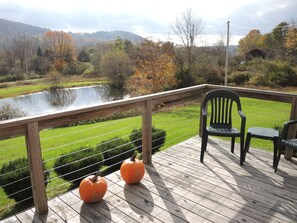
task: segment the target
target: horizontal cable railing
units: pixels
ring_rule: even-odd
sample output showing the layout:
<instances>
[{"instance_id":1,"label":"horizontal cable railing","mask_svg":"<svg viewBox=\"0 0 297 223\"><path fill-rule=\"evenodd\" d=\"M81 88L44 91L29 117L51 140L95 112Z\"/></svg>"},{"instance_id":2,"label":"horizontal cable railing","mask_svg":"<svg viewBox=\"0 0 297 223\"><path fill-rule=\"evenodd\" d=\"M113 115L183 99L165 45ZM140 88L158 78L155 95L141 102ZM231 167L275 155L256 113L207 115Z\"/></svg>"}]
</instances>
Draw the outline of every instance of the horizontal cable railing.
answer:
<instances>
[{"instance_id":1,"label":"horizontal cable railing","mask_svg":"<svg viewBox=\"0 0 297 223\"><path fill-rule=\"evenodd\" d=\"M251 98L271 100L286 104L270 112L269 116L273 117L275 112L282 112L287 114L288 119L297 115L292 111L297 102L297 95L292 94L241 88L233 88L211 85L198 86L112 102L97 106L52 114L7 121L0 123L0 154L7 154L0 158L0 165L13 158L28 157L28 165L6 173L0 173L0 178L11 175L24 168L29 168L32 175L18 178L13 182L2 184L1 188L10 187L15 183L19 185L22 180L30 178L34 186L27 186L11 194L12 196L30 189L34 195L14 202L8 199L4 192L0 190L0 200L7 200L5 207L0 207L5 212L9 213L16 204L34 202L36 212L41 213L47 211L46 197L50 198L68 190L79 183L81 179L95 173L100 169L103 175L118 169L123 161L132 155L135 151L142 152L144 163L150 163L151 154L169 147L188 138L198 134L200 114L200 100L207 91L218 88L226 88L236 91L243 97L247 97L247 103L254 103ZM79 121L87 121L121 112L126 112L137 109L141 111L140 116L93 122L81 125L70 125ZM258 116L257 112L247 111L246 117ZM262 109L260 105L257 110ZM285 119L281 118L280 123ZM23 134L25 137L25 145Z\"/></svg>"}]
</instances>

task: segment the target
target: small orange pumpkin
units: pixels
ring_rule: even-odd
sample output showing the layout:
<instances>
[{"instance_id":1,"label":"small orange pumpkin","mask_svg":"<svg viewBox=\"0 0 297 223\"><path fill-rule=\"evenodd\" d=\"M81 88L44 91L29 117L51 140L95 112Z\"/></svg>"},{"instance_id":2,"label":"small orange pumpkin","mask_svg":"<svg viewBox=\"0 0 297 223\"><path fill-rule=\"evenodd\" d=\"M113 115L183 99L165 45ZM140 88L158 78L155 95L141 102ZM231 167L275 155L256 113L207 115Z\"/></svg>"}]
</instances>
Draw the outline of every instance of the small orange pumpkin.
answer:
<instances>
[{"instance_id":1,"label":"small orange pumpkin","mask_svg":"<svg viewBox=\"0 0 297 223\"><path fill-rule=\"evenodd\" d=\"M137 153L136 153L130 158L132 159L128 159L123 162L120 169L120 173L123 180L128 184L135 184L139 182L140 182L144 175L145 171L145 167L142 161L137 159L136 158Z\"/></svg>"},{"instance_id":2,"label":"small orange pumpkin","mask_svg":"<svg viewBox=\"0 0 297 223\"><path fill-rule=\"evenodd\" d=\"M107 184L104 178L102 177L98 178L100 173L98 172L97 171L96 175L92 175L87 177L82 180L79 186L79 194L82 200L87 203L91 203L98 202L102 199L105 194L107 190Z\"/></svg>"}]
</instances>

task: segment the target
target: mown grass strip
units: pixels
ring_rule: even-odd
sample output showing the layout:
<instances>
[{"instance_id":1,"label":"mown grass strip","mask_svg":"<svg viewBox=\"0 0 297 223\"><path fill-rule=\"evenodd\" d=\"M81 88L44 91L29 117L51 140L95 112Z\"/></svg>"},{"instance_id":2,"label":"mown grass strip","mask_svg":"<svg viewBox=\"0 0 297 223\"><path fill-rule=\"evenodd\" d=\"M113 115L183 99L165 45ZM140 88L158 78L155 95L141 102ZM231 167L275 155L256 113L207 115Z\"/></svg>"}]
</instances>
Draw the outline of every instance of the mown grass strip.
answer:
<instances>
[{"instance_id":1,"label":"mown grass strip","mask_svg":"<svg viewBox=\"0 0 297 223\"><path fill-rule=\"evenodd\" d=\"M20 85L16 86L10 86L2 88L0 88L0 98L14 97L27 94L39 92L47 90L49 86L46 84L39 84L41 83L37 84ZM83 82L69 82L62 85L66 88L73 87L91 86L92 85L106 84L106 81L87 81Z\"/></svg>"}]
</instances>

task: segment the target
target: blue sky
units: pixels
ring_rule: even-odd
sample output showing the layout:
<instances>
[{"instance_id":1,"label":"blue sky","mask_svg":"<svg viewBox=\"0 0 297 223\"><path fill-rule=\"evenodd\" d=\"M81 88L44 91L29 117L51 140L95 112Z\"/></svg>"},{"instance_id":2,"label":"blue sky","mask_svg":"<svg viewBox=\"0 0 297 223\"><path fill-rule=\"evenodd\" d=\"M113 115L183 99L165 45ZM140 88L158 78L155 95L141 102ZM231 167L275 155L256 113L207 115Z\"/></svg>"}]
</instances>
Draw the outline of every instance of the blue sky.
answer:
<instances>
[{"instance_id":1,"label":"blue sky","mask_svg":"<svg viewBox=\"0 0 297 223\"><path fill-rule=\"evenodd\" d=\"M121 30L131 32L157 40L168 40L175 41L175 37L171 34L170 25L174 19L187 9L190 8L196 17L201 17L203 24L203 32L198 44L203 45L209 45L226 36L226 23L230 20L231 43L236 44L238 40L247 34L251 29L256 28L260 29L261 33L269 32L278 24L283 21L290 22L297 19L297 0L227 0L223 1L215 0L168 0L152 0L148 1L122 0L83 0L53 0L49 1L35 0L0 0L0 18L24 23L44 28L76 32L87 32Z\"/></svg>"}]
</instances>

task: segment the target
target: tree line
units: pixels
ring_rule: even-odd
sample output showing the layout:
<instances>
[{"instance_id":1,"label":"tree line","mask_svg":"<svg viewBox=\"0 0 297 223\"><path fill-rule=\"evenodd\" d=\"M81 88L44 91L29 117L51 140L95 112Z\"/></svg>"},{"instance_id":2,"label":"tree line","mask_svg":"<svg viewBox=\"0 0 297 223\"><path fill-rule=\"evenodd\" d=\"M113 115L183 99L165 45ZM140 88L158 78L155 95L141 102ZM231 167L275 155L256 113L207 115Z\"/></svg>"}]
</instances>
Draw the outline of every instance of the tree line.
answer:
<instances>
[{"instance_id":1,"label":"tree line","mask_svg":"<svg viewBox=\"0 0 297 223\"><path fill-rule=\"evenodd\" d=\"M262 50L266 54L268 58L272 59L276 59L292 61L296 63L297 55L297 27L294 23L290 25L289 23L284 21L280 23L270 32L262 35L258 29L254 29L249 32L246 36L239 41L239 51L241 54L245 54L251 51L251 50L258 49Z\"/></svg>"},{"instance_id":2,"label":"tree line","mask_svg":"<svg viewBox=\"0 0 297 223\"><path fill-rule=\"evenodd\" d=\"M224 72L226 49L223 39L219 39L213 46L203 47L197 47L197 40L203 29L202 19L194 15L190 8L172 21L171 28L176 36L180 38L181 44L175 44L171 42L157 42L147 39L139 43L133 43L127 40L119 39L109 42L99 42L95 46L83 47L76 46L71 36L63 31L47 31L42 38L36 38L23 36L15 39L13 44L0 52L0 82L17 80L27 78L42 77L55 74L55 76L80 75L87 77L100 77L107 78L111 86L115 88L127 88L131 95L140 95L204 83L219 84L224 84ZM288 79L296 76L297 36L297 29L295 25L290 25L286 22L282 22L269 33L262 35L259 30L251 30L239 43L238 50L239 54L229 54L230 68L229 84L276 85L280 83L284 85L293 85L297 84L289 81L277 82L278 77ZM265 62L261 61L242 63L245 59L245 54L254 49L260 49L268 55ZM259 69L259 64L266 64L263 68ZM271 77L271 68L276 73ZM269 74L264 75L269 69Z\"/></svg>"}]
</instances>

